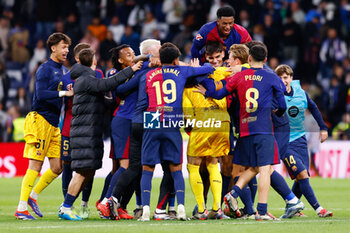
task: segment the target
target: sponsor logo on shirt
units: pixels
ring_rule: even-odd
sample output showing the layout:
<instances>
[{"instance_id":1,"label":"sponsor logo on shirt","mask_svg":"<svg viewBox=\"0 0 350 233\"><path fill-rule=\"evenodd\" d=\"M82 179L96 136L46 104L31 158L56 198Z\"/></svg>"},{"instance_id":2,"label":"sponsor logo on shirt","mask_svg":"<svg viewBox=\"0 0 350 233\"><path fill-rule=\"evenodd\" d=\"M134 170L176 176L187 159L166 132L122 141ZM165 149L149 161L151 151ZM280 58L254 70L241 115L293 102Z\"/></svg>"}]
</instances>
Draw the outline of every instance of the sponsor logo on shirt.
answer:
<instances>
[{"instance_id":1,"label":"sponsor logo on shirt","mask_svg":"<svg viewBox=\"0 0 350 233\"><path fill-rule=\"evenodd\" d=\"M288 115L294 118L298 115L299 111L299 108L295 106L291 106L288 110Z\"/></svg>"},{"instance_id":2,"label":"sponsor logo on shirt","mask_svg":"<svg viewBox=\"0 0 350 233\"><path fill-rule=\"evenodd\" d=\"M204 38L199 34L196 35L196 40L198 40L198 41Z\"/></svg>"}]
</instances>

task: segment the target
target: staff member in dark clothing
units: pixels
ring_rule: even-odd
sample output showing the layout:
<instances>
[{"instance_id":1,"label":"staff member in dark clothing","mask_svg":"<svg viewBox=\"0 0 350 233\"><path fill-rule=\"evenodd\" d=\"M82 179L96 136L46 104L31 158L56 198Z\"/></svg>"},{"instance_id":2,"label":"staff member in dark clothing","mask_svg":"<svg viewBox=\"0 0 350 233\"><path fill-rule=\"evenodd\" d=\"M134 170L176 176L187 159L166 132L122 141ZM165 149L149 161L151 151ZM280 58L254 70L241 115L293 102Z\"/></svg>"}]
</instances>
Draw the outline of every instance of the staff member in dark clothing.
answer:
<instances>
[{"instance_id":1,"label":"staff member in dark clothing","mask_svg":"<svg viewBox=\"0 0 350 233\"><path fill-rule=\"evenodd\" d=\"M72 160L71 167L76 173L73 177L69 185L67 194L58 214L59 218L69 220L82 220L71 208L77 196L86 183L92 179L96 170L102 167L103 147L103 141L102 137L103 131L103 124L104 104L104 97L103 92L110 91L114 89L125 81L133 76L133 73L141 68L143 62L139 62L132 67L128 67L108 79L97 79L94 69L96 65L95 52L90 48L82 50L79 54L79 59L81 64L75 64L71 70L71 79L75 80L74 88L75 92L73 101L71 129L70 133L71 139L71 154Z\"/></svg>"}]
</instances>

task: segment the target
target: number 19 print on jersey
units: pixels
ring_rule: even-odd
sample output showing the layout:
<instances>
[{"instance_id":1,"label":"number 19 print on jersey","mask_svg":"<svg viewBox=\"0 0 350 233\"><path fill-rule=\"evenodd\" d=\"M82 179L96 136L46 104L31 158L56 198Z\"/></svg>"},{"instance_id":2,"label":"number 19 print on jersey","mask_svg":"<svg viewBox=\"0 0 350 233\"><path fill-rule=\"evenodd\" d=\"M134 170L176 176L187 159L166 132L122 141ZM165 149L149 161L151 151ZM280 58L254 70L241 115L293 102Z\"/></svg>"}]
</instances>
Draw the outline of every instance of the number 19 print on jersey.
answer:
<instances>
[{"instance_id":1,"label":"number 19 print on jersey","mask_svg":"<svg viewBox=\"0 0 350 233\"><path fill-rule=\"evenodd\" d=\"M179 66L165 66L152 70L147 73L146 86L146 90L148 97L149 106L147 111L154 112L160 111L161 115L161 121L175 121L182 120L183 117L182 102L183 91L187 80L192 77L203 75L211 73L214 69L210 64L206 64L201 67Z\"/></svg>"}]
</instances>

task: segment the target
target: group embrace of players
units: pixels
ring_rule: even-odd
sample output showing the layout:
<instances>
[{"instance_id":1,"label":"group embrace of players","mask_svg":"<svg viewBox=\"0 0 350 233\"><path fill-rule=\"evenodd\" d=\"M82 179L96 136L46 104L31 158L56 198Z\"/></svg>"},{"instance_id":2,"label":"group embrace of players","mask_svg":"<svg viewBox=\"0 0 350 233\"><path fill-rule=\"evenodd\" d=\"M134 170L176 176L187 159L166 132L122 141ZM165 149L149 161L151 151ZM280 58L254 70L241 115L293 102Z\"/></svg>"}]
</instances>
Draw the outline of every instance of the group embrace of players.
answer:
<instances>
[{"instance_id":1,"label":"group embrace of players","mask_svg":"<svg viewBox=\"0 0 350 233\"><path fill-rule=\"evenodd\" d=\"M182 171L182 137L179 122L203 122L184 129L190 136L187 150L189 181L197 204L190 219L203 220L208 219L237 218L263 220L276 220L266 209L270 184L286 202L285 212L281 217L305 216L300 212L305 206L299 199L303 195L321 218L334 215L319 205L309 181L309 160L303 123L305 110L309 109L320 126L320 138L323 143L328 137L327 128L316 105L301 88L299 81L293 81L293 71L288 65L279 65L274 72L266 66L267 48L263 43L252 40L244 28L234 23L234 8L222 7L217 12L218 20L203 26L194 39L191 51L194 59L189 65L179 61L180 51L175 45L151 39L143 41L140 45L141 55L145 56L145 62L135 62L135 54L129 45L122 45L112 49L112 61L114 68L109 71L106 78L97 70L94 52L88 44L78 44L73 51L77 62L69 72L61 65L67 56L70 39L62 33L55 33L49 37L47 44L51 53L50 60L41 66L36 75L36 86L32 111L27 116L25 126L25 145L24 157L29 158L29 166L22 183L20 200L15 216L19 219L32 220L36 219L28 212L28 204L37 216L43 217L37 202L38 195L61 173L63 163L62 184L64 203L59 207L58 218L69 220L81 220L89 217L88 202L92 187L95 171L102 166L103 145L102 134L104 102L120 102L111 123L113 169L106 179L104 188L96 206L102 218L115 220L136 218L143 222L151 220L150 201L152 176L156 164L161 164L164 172L157 206L152 217L156 220L188 220L185 209L185 186ZM282 176L273 169L272 165L279 163L281 158L295 183L291 190ZM61 135L58 124L62 100L61 96L65 98L65 116ZM133 216L129 215L126 208L135 191L137 201ZM49 158L50 167L33 186L41 169L45 156ZM73 204L82 190L82 204L79 214L73 209ZM207 210L206 197L210 185L213 195L212 209ZM202 123L214 118L218 125L206 127ZM150 124L159 124L155 127L144 127L147 112ZM255 193L259 191L257 209L254 208ZM238 208L238 196L245 208ZM255 176L260 173L258 186ZM177 201L177 211L175 207L175 196ZM76 172L72 178L72 170Z\"/></svg>"}]
</instances>

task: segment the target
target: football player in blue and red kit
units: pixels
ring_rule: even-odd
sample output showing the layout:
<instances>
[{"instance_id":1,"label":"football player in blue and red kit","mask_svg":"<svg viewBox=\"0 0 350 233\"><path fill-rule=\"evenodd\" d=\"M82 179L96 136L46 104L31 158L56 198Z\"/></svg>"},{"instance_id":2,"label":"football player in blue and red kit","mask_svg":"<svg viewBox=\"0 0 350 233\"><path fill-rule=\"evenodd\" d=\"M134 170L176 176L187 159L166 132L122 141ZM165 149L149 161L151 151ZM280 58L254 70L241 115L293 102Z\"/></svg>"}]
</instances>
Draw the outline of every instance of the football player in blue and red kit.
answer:
<instances>
[{"instance_id":1,"label":"football player in blue and red kit","mask_svg":"<svg viewBox=\"0 0 350 233\"><path fill-rule=\"evenodd\" d=\"M278 153L276 153L277 147L272 131L271 111L273 97L275 96L278 103L278 107L274 113L280 116L284 113L286 106L283 96L283 84L276 78L276 74L263 69L263 65L266 61L267 57L267 49L263 46L257 45L250 48L248 60L251 68L245 70L236 74L233 78L229 79L224 88L216 92L211 97L219 99L236 90L241 107L239 113L239 122L240 136L236 147L239 154L246 154L240 158L240 164L249 167L240 177L230 193L225 196L225 202L230 208L232 212L236 212L238 208L237 198L241 195L242 189L256 174L260 173L259 194L258 212L256 216L256 220L272 220L273 218L267 214L267 202L270 183L270 176L273 171L272 165L279 163ZM199 86L199 91L203 94L208 94L205 89Z\"/></svg>"},{"instance_id":2,"label":"football player in blue and red kit","mask_svg":"<svg viewBox=\"0 0 350 233\"><path fill-rule=\"evenodd\" d=\"M136 109L140 102L141 95L145 95L145 88L140 88L141 79L145 79L147 72L154 68L148 67L150 62L146 61L140 71L136 72L133 78L118 88L117 92L121 94L130 92L130 94L137 90L135 104L132 104L133 108L131 113L132 119L130 136L129 137L129 166L126 170L120 177L114 187L113 192L113 201L109 200L108 205L110 212L110 217L113 218L119 213L115 213L114 206L123 206L124 199L125 194L130 187L135 189L137 202L134 212L134 218L138 219L142 214L142 207L140 195L140 182L142 170L141 161L142 129L140 133L138 130L141 127L137 127L134 123L135 115L142 117L142 107L140 112L136 110ZM157 58L159 59L160 40L149 39L142 42L140 45L141 56L149 56L150 59Z\"/></svg>"},{"instance_id":3,"label":"football player in blue and red kit","mask_svg":"<svg viewBox=\"0 0 350 233\"><path fill-rule=\"evenodd\" d=\"M131 119L136 104L137 96L137 88L126 90L125 86L119 86L115 92L116 96L120 99L120 103L114 114L111 124L111 136L113 147L113 159L119 162L120 166L112 177L106 194L104 198L98 206L98 208L105 217L109 216L109 211L107 201L112 196L113 190L119 178L129 166L129 144L131 129ZM112 54L113 69L109 70L107 76L112 75L125 68L134 65L135 54L133 50L129 45L123 44L111 50ZM128 219L132 219L133 217L129 215L125 209L126 205L118 209L118 214L117 218Z\"/></svg>"},{"instance_id":4,"label":"football player in blue and red kit","mask_svg":"<svg viewBox=\"0 0 350 233\"><path fill-rule=\"evenodd\" d=\"M204 45L209 41L218 41L224 45L225 49L225 54L227 58L230 47L234 44L243 44L247 42L252 40L249 34L245 28L239 25L234 23L235 11L232 7L228 6L217 9L217 21L207 23L201 27L194 38L191 50L191 54L193 58L198 58L203 63L205 62Z\"/></svg>"},{"instance_id":5,"label":"football player in blue and red kit","mask_svg":"<svg viewBox=\"0 0 350 233\"><path fill-rule=\"evenodd\" d=\"M140 221L150 221L150 202L151 182L155 165L163 161L169 161L174 183L178 205L178 219L183 220L187 220L184 204L184 180L182 174L182 137L178 125L183 120L182 101L183 91L187 80L192 77L211 73L214 69L210 64L206 64L202 67L179 66L179 58L180 54L179 49L173 46L169 47L165 42L159 51L162 67L153 70L147 73L146 84L146 89L149 105L147 110L151 112L149 122L145 122L145 128L143 136L142 153L142 159L143 171L141 181L141 198L143 206L143 214ZM157 118L158 124L153 126L160 128L149 128ZM177 123L177 126L172 125Z\"/></svg>"},{"instance_id":6,"label":"football player in blue and red kit","mask_svg":"<svg viewBox=\"0 0 350 233\"><path fill-rule=\"evenodd\" d=\"M71 168L71 158L70 154L71 150L70 145L70 132L72 115L73 97L63 99L65 100L65 105L64 109L65 111L62 130L61 157L62 162L63 166L62 177L62 190L65 198L68 188L68 186L72 177L73 170ZM78 215L84 219L89 217L88 203L92 188L93 182L93 178L84 188L82 191L82 198L81 209ZM74 81L70 77L70 73L66 73L62 79L63 83L63 87L68 90L72 89L74 85ZM86 43L80 43L75 46L73 52L75 57L75 61L79 63L78 55L81 50L92 47ZM101 70L96 69L96 78L103 78L103 74Z\"/></svg>"}]
</instances>

